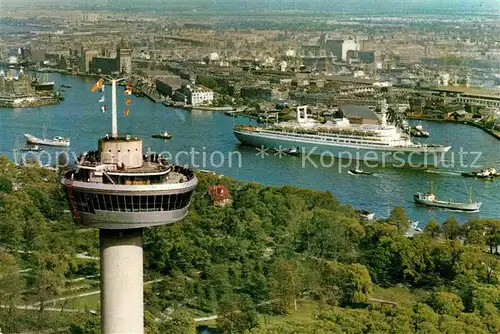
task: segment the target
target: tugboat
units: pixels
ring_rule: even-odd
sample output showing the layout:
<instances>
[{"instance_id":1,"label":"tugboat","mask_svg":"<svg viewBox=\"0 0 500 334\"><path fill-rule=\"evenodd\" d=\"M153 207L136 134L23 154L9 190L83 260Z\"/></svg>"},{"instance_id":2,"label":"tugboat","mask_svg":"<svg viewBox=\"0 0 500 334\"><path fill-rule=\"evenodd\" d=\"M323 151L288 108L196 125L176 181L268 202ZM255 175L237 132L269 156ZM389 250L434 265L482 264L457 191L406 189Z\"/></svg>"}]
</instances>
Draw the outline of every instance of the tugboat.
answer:
<instances>
[{"instance_id":1,"label":"tugboat","mask_svg":"<svg viewBox=\"0 0 500 334\"><path fill-rule=\"evenodd\" d=\"M172 136L165 131L161 131L163 132L157 133L152 135L153 138L166 139L170 139Z\"/></svg>"},{"instance_id":2,"label":"tugboat","mask_svg":"<svg viewBox=\"0 0 500 334\"><path fill-rule=\"evenodd\" d=\"M492 179L496 177L500 177L500 172L497 172L495 168L485 168L480 171L474 172L465 172L461 174L462 176L467 177L472 177L480 179Z\"/></svg>"},{"instance_id":3,"label":"tugboat","mask_svg":"<svg viewBox=\"0 0 500 334\"><path fill-rule=\"evenodd\" d=\"M349 169L348 173L352 175L373 175L373 173L371 172L366 172L361 169L357 168L353 169Z\"/></svg>"},{"instance_id":4,"label":"tugboat","mask_svg":"<svg viewBox=\"0 0 500 334\"><path fill-rule=\"evenodd\" d=\"M44 150L37 145L32 146L34 147L27 147L22 149L22 151L26 151L39 152Z\"/></svg>"},{"instance_id":5,"label":"tugboat","mask_svg":"<svg viewBox=\"0 0 500 334\"><path fill-rule=\"evenodd\" d=\"M431 182L431 191L426 193L417 192L413 197L415 203L431 207L435 207L453 210L456 210L468 212L479 212L482 202L473 202L471 194L472 194L472 190L470 190L469 195L469 199L468 203L464 203L448 201L442 201L437 199L435 195L435 189Z\"/></svg>"},{"instance_id":6,"label":"tugboat","mask_svg":"<svg viewBox=\"0 0 500 334\"><path fill-rule=\"evenodd\" d=\"M420 123L413 128L410 129L410 134L415 137L424 137L426 138L430 136L429 132L428 132L424 130L422 125Z\"/></svg>"}]
</instances>

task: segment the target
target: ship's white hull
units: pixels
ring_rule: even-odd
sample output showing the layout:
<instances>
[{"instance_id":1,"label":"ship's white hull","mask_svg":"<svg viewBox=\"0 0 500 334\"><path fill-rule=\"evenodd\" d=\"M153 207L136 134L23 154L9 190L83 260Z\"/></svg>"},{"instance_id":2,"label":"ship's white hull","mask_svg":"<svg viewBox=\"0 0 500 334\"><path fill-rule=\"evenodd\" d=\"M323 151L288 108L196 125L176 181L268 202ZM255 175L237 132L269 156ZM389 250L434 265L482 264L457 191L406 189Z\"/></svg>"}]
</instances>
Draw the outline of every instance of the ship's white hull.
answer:
<instances>
[{"instance_id":1,"label":"ship's white hull","mask_svg":"<svg viewBox=\"0 0 500 334\"><path fill-rule=\"evenodd\" d=\"M383 165L419 167L432 166L439 166L444 160L444 155L451 148L442 146L428 147L398 147L384 146L380 145L371 147L362 147L354 145L351 146L344 144L314 140L300 139L281 136L260 132L249 132L235 129L234 133L236 137L241 143L259 148L286 149L297 148L304 158L311 155L317 155L327 158L334 158L378 162Z\"/></svg>"},{"instance_id":2,"label":"ship's white hull","mask_svg":"<svg viewBox=\"0 0 500 334\"><path fill-rule=\"evenodd\" d=\"M414 197L415 203L427 206L441 208L445 209L462 211L471 212L477 212L480 210L481 202L465 203L459 203L440 201L434 200L436 201L427 200Z\"/></svg>"},{"instance_id":3,"label":"ship's white hull","mask_svg":"<svg viewBox=\"0 0 500 334\"><path fill-rule=\"evenodd\" d=\"M60 141L49 139L43 139L27 134L25 134L26 139L28 143L33 144L49 146L62 147L69 147L71 142L67 141Z\"/></svg>"}]
</instances>

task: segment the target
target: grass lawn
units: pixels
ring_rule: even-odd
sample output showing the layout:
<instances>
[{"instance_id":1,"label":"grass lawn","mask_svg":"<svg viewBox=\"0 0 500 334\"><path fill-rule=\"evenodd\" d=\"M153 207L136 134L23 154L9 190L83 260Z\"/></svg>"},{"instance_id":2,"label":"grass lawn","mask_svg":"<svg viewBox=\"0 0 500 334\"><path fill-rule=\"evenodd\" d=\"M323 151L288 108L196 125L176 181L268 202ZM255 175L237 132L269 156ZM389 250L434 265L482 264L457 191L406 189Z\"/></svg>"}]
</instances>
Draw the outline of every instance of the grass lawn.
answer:
<instances>
[{"instance_id":1,"label":"grass lawn","mask_svg":"<svg viewBox=\"0 0 500 334\"><path fill-rule=\"evenodd\" d=\"M399 304L408 305L413 303L420 298L425 296L428 293L423 290L411 290L405 287L395 287L385 288L375 285L374 284L372 293L370 297L372 298L381 299L398 303Z\"/></svg>"},{"instance_id":2,"label":"grass lawn","mask_svg":"<svg viewBox=\"0 0 500 334\"><path fill-rule=\"evenodd\" d=\"M57 302L54 306L51 305L50 307L62 307L64 304L64 308L73 309L80 309L97 310L99 305L100 299L100 294L96 294L77 298L73 298L62 301Z\"/></svg>"},{"instance_id":3,"label":"grass lawn","mask_svg":"<svg viewBox=\"0 0 500 334\"><path fill-rule=\"evenodd\" d=\"M304 321L308 321L313 318L314 314L320 311L321 306L318 302L307 300L298 300L297 303L297 311L293 311L289 314L284 316L264 315L260 315L260 321L262 326L265 326L265 324L274 325L281 323L285 320Z\"/></svg>"}]
</instances>

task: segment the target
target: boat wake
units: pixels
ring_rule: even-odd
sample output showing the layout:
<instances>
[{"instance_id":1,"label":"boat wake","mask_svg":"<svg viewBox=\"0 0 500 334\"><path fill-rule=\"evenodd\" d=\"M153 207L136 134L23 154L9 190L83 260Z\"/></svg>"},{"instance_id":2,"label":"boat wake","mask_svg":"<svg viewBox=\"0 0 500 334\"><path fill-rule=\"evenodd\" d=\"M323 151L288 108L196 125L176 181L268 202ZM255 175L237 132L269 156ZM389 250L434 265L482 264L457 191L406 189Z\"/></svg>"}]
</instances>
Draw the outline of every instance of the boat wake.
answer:
<instances>
[{"instance_id":1,"label":"boat wake","mask_svg":"<svg viewBox=\"0 0 500 334\"><path fill-rule=\"evenodd\" d=\"M459 171L455 172L447 172L434 170L426 169L425 172L430 173L436 174L449 175L460 176L462 172Z\"/></svg>"},{"instance_id":2,"label":"boat wake","mask_svg":"<svg viewBox=\"0 0 500 334\"><path fill-rule=\"evenodd\" d=\"M451 209L447 208L442 210L449 212L462 213L479 213L480 211L481 210L476 210L472 211L470 210L465 210Z\"/></svg>"}]
</instances>

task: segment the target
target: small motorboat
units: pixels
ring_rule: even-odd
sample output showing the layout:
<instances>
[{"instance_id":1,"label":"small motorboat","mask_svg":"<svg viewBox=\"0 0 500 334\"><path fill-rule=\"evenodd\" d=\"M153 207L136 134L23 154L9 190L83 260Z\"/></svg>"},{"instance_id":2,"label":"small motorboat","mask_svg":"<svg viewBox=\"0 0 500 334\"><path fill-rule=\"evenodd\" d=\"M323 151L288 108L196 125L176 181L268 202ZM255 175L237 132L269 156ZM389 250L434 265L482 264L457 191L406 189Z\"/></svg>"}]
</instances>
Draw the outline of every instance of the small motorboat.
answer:
<instances>
[{"instance_id":1,"label":"small motorboat","mask_svg":"<svg viewBox=\"0 0 500 334\"><path fill-rule=\"evenodd\" d=\"M417 232L421 232L423 231L422 228L419 227L420 223L420 221L415 221L409 220L409 222L411 226L412 229Z\"/></svg>"},{"instance_id":2,"label":"small motorboat","mask_svg":"<svg viewBox=\"0 0 500 334\"><path fill-rule=\"evenodd\" d=\"M37 145L33 145L35 146L23 148L22 151L26 151L39 152L44 150Z\"/></svg>"},{"instance_id":3,"label":"small motorboat","mask_svg":"<svg viewBox=\"0 0 500 334\"><path fill-rule=\"evenodd\" d=\"M163 132L157 133L152 135L153 138L168 139L169 139L173 136L168 133L169 132L164 131Z\"/></svg>"},{"instance_id":4,"label":"small motorboat","mask_svg":"<svg viewBox=\"0 0 500 334\"><path fill-rule=\"evenodd\" d=\"M410 134L415 137L422 137L426 138L430 136L429 132L425 131L422 125L420 124L411 129L410 127Z\"/></svg>"},{"instance_id":5,"label":"small motorboat","mask_svg":"<svg viewBox=\"0 0 500 334\"><path fill-rule=\"evenodd\" d=\"M64 88L72 88L72 86L70 85L66 85L62 84L61 87Z\"/></svg>"},{"instance_id":6,"label":"small motorboat","mask_svg":"<svg viewBox=\"0 0 500 334\"><path fill-rule=\"evenodd\" d=\"M371 172L366 172L361 169L357 168L353 169L349 169L348 173L352 175L373 175L373 173Z\"/></svg>"},{"instance_id":7,"label":"small motorboat","mask_svg":"<svg viewBox=\"0 0 500 334\"><path fill-rule=\"evenodd\" d=\"M288 155L296 156L300 155L300 152L298 147L296 148L287 149L283 150L284 153Z\"/></svg>"},{"instance_id":8,"label":"small motorboat","mask_svg":"<svg viewBox=\"0 0 500 334\"><path fill-rule=\"evenodd\" d=\"M372 211L362 210L357 210L357 212L359 215L361 219L369 220L373 220L375 217L375 213L371 212Z\"/></svg>"},{"instance_id":9,"label":"small motorboat","mask_svg":"<svg viewBox=\"0 0 500 334\"><path fill-rule=\"evenodd\" d=\"M216 172L215 171L207 170L199 170L200 173L205 174L212 175L216 175Z\"/></svg>"}]
</instances>

